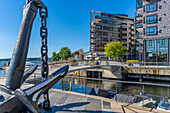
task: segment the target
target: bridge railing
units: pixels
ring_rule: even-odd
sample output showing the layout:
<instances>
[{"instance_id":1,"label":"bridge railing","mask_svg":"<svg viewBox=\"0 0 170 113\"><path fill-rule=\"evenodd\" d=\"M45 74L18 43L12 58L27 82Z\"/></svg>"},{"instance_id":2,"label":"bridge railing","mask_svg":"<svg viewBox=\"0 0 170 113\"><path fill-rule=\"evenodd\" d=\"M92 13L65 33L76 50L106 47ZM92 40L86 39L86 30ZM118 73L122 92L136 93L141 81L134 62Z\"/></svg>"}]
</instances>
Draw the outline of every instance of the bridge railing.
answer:
<instances>
[{"instance_id":1,"label":"bridge railing","mask_svg":"<svg viewBox=\"0 0 170 113\"><path fill-rule=\"evenodd\" d=\"M136 63L126 62L122 62L123 65L128 66L170 66L170 62L140 62Z\"/></svg>"},{"instance_id":2,"label":"bridge railing","mask_svg":"<svg viewBox=\"0 0 170 113\"><path fill-rule=\"evenodd\" d=\"M76 66L88 66L103 65L122 65L122 63L121 62L111 61L106 61L96 60L92 61L88 60L80 60L74 63L75 62L51 62L50 61L49 66L61 66L65 65Z\"/></svg>"}]
</instances>

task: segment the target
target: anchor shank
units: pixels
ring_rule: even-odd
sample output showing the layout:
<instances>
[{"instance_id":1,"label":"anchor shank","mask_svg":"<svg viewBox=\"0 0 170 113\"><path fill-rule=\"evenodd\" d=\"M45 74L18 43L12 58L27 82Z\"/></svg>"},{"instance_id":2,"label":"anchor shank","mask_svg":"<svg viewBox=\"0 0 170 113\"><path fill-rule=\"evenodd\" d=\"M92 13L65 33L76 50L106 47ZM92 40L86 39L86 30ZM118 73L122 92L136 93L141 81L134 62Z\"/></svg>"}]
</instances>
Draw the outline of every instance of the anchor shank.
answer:
<instances>
[{"instance_id":1,"label":"anchor shank","mask_svg":"<svg viewBox=\"0 0 170 113\"><path fill-rule=\"evenodd\" d=\"M6 81L6 87L7 85L10 89L14 90L18 88L20 88L21 83L21 79L22 79L24 73L26 60L27 56L28 49L29 47L29 43L32 27L33 22L36 16L38 8L35 3L36 2L31 2L27 4L24 7L23 13L23 17L19 32L18 36L13 53L9 68Z\"/></svg>"}]
</instances>

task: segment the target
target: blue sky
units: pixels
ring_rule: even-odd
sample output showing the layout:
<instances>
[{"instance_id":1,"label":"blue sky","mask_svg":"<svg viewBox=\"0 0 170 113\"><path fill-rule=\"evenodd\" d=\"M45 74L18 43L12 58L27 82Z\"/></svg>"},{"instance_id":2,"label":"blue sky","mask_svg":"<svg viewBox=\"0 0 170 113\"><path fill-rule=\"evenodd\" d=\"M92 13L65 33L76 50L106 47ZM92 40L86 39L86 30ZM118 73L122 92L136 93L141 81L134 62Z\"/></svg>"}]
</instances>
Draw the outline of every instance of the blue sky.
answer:
<instances>
[{"instance_id":1,"label":"blue sky","mask_svg":"<svg viewBox=\"0 0 170 113\"><path fill-rule=\"evenodd\" d=\"M134 16L136 5L136 0L42 0L48 9L48 18L47 22L48 30L48 41L49 51L48 55L51 56L53 51L58 52L63 47L69 47L72 52L81 48L82 48L86 51L89 51L90 41L90 10L95 10L115 14L128 14L130 18ZM22 13L24 4L26 0L0 0L0 15L1 13L0 20L0 58L11 58L12 54L17 38L20 26L22 19ZM40 52L41 40L39 30L40 32L40 18L38 12L33 25L29 49L28 57L40 57Z\"/></svg>"}]
</instances>

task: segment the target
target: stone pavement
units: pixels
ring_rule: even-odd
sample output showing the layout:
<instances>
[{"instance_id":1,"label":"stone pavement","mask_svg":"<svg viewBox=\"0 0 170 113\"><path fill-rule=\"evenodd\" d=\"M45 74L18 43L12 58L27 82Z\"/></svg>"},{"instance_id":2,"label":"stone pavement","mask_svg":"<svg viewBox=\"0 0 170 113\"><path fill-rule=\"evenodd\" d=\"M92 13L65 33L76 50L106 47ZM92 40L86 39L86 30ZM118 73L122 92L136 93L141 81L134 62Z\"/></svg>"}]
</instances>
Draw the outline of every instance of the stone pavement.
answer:
<instances>
[{"instance_id":1,"label":"stone pavement","mask_svg":"<svg viewBox=\"0 0 170 113\"><path fill-rule=\"evenodd\" d=\"M89 95L86 95L78 93L67 91L63 91L56 89L51 89L50 92L50 97L52 108L52 112L46 112L42 110L42 113L73 113L71 112L80 113L118 113L149 113L147 112L154 113L163 113L163 111L155 110L150 111L151 109L127 104L123 103L116 102L113 100L101 97Z\"/></svg>"}]
</instances>

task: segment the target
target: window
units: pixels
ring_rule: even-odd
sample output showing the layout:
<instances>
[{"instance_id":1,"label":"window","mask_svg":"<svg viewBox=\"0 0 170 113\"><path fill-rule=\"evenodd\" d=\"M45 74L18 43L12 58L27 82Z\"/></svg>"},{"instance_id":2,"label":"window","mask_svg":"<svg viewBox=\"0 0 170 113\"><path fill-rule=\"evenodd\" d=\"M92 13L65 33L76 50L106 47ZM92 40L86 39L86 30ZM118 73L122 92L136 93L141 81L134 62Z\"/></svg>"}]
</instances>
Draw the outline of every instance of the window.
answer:
<instances>
[{"instance_id":1,"label":"window","mask_svg":"<svg viewBox=\"0 0 170 113\"><path fill-rule=\"evenodd\" d=\"M162 18L159 18L159 21L162 21Z\"/></svg>"},{"instance_id":2,"label":"window","mask_svg":"<svg viewBox=\"0 0 170 113\"><path fill-rule=\"evenodd\" d=\"M159 9L162 9L162 6L159 6Z\"/></svg>"},{"instance_id":3,"label":"window","mask_svg":"<svg viewBox=\"0 0 170 113\"><path fill-rule=\"evenodd\" d=\"M148 4L146 7L146 12L150 12L158 10L157 9L157 3L152 3L154 4Z\"/></svg>"},{"instance_id":4,"label":"window","mask_svg":"<svg viewBox=\"0 0 170 113\"><path fill-rule=\"evenodd\" d=\"M143 30L143 34L145 35L145 27Z\"/></svg>"},{"instance_id":5,"label":"window","mask_svg":"<svg viewBox=\"0 0 170 113\"><path fill-rule=\"evenodd\" d=\"M109 24L113 25L113 21L109 21Z\"/></svg>"},{"instance_id":6,"label":"window","mask_svg":"<svg viewBox=\"0 0 170 113\"><path fill-rule=\"evenodd\" d=\"M142 8L143 4L143 1L142 0L137 2L136 3L137 8Z\"/></svg>"},{"instance_id":7,"label":"window","mask_svg":"<svg viewBox=\"0 0 170 113\"><path fill-rule=\"evenodd\" d=\"M156 26L154 27L150 27L146 28L146 34L149 35L156 35L157 33L157 27Z\"/></svg>"},{"instance_id":8,"label":"window","mask_svg":"<svg viewBox=\"0 0 170 113\"><path fill-rule=\"evenodd\" d=\"M160 48L168 48L168 39L161 39L160 42Z\"/></svg>"},{"instance_id":9,"label":"window","mask_svg":"<svg viewBox=\"0 0 170 113\"><path fill-rule=\"evenodd\" d=\"M162 33L162 30L159 30L159 33Z\"/></svg>"},{"instance_id":10,"label":"window","mask_svg":"<svg viewBox=\"0 0 170 113\"><path fill-rule=\"evenodd\" d=\"M108 30L109 28L104 26L103 29L104 30Z\"/></svg>"},{"instance_id":11,"label":"window","mask_svg":"<svg viewBox=\"0 0 170 113\"><path fill-rule=\"evenodd\" d=\"M152 47L152 40L149 40L149 47Z\"/></svg>"},{"instance_id":12,"label":"window","mask_svg":"<svg viewBox=\"0 0 170 113\"><path fill-rule=\"evenodd\" d=\"M157 15L150 15L152 16L147 16L146 19L146 23L148 24L157 23Z\"/></svg>"},{"instance_id":13,"label":"window","mask_svg":"<svg viewBox=\"0 0 170 113\"><path fill-rule=\"evenodd\" d=\"M103 32L104 37L105 36L108 36L108 33L107 32Z\"/></svg>"},{"instance_id":14,"label":"window","mask_svg":"<svg viewBox=\"0 0 170 113\"><path fill-rule=\"evenodd\" d=\"M145 17L143 17L143 22L145 25Z\"/></svg>"},{"instance_id":15,"label":"window","mask_svg":"<svg viewBox=\"0 0 170 113\"><path fill-rule=\"evenodd\" d=\"M103 24L108 24L108 21L107 20L103 20Z\"/></svg>"},{"instance_id":16,"label":"window","mask_svg":"<svg viewBox=\"0 0 170 113\"><path fill-rule=\"evenodd\" d=\"M96 29L100 29L102 27L100 26L96 26Z\"/></svg>"},{"instance_id":17,"label":"window","mask_svg":"<svg viewBox=\"0 0 170 113\"><path fill-rule=\"evenodd\" d=\"M145 6L143 6L143 12L145 12Z\"/></svg>"},{"instance_id":18,"label":"window","mask_svg":"<svg viewBox=\"0 0 170 113\"><path fill-rule=\"evenodd\" d=\"M165 39L162 39L162 45L165 45Z\"/></svg>"}]
</instances>

